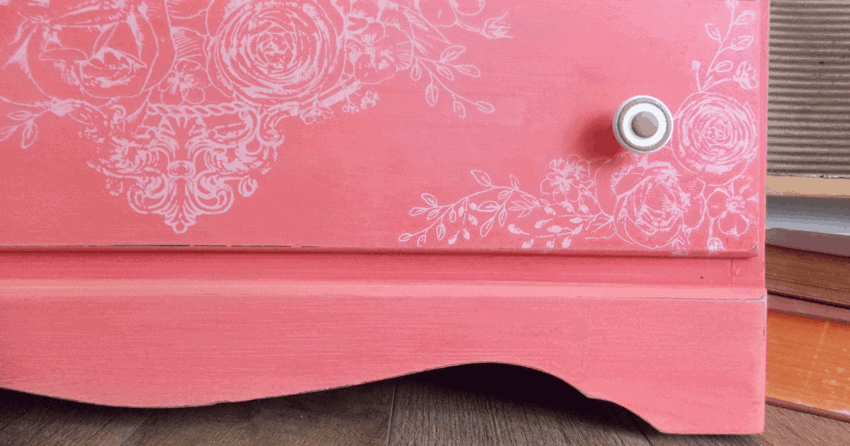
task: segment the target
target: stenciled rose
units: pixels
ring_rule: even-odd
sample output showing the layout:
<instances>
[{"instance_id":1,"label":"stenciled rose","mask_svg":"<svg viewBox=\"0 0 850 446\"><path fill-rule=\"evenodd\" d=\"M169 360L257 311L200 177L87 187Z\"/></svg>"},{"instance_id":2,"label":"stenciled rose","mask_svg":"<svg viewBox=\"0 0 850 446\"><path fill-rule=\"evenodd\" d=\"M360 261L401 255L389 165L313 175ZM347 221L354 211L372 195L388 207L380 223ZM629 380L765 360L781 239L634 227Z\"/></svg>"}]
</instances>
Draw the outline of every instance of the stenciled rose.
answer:
<instances>
[{"instance_id":1,"label":"stenciled rose","mask_svg":"<svg viewBox=\"0 0 850 446\"><path fill-rule=\"evenodd\" d=\"M687 246L687 234L702 223L705 204L702 194L706 184L696 178L683 178L672 164L665 162L649 162L647 158L625 153L601 167L597 174L598 196L600 208L606 213L612 216L618 235L628 242L653 249L671 246Z\"/></svg>"},{"instance_id":2,"label":"stenciled rose","mask_svg":"<svg viewBox=\"0 0 850 446\"><path fill-rule=\"evenodd\" d=\"M541 192L547 195L571 212L586 206L586 202L594 202L590 188L592 184L589 161L582 159L576 155L570 155L565 159L557 159L550 162L549 167L552 170L541 183L540 188Z\"/></svg>"},{"instance_id":3,"label":"stenciled rose","mask_svg":"<svg viewBox=\"0 0 850 446\"><path fill-rule=\"evenodd\" d=\"M743 173L749 162L755 158L758 148L757 119L748 104L742 105L735 100L726 96L714 93L699 93L689 97L675 118L675 128L670 146L678 162L687 170L698 175L709 184L723 184Z\"/></svg>"},{"instance_id":4,"label":"stenciled rose","mask_svg":"<svg viewBox=\"0 0 850 446\"><path fill-rule=\"evenodd\" d=\"M366 84L378 84L392 77L398 72L410 68L413 60L413 43L410 36L413 34L409 19L397 5L380 3L376 0L358 0L353 3L351 12L348 16L346 49L347 57L353 66L356 79Z\"/></svg>"},{"instance_id":5,"label":"stenciled rose","mask_svg":"<svg viewBox=\"0 0 850 446\"><path fill-rule=\"evenodd\" d=\"M71 99L100 104L112 99L137 97L157 84L169 70L175 51L171 36L167 11L163 0L131 0L120 2L103 2L99 0L51 0L47 9L33 3L19 4L17 14L25 20L18 28L18 35L13 42L0 52L0 66L5 68L0 74L7 80L23 78L10 70L23 71L44 95L57 99ZM11 98L20 93L14 91L0 93ZM30 89L17 89L26 92Z\"/></svg>"},{"instance_id":6,"label":"stenciled rose","mask_svg":"<svg viewBox=\"0 0 850 446\"><path fill-rule=\"evenodd\" d=\"M344 60L344 47L342 7L333 0L216 0L211 5L207 15L208 30L212 36L208 44L209 70L212 79L225 91L231 91L245 101L260 105L279 105L289 102L305 103L314 101L337 85L343 72Z\"/></svg>"}]
</instances>

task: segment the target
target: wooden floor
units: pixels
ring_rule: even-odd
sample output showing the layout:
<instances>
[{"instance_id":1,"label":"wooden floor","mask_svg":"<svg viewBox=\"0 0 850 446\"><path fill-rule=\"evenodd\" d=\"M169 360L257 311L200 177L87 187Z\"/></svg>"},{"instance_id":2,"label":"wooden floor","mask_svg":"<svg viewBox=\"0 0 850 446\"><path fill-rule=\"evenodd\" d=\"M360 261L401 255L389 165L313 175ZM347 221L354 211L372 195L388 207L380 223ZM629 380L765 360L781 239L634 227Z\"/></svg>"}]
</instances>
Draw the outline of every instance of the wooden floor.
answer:
<instances>
[{"instance_id":1,"label":"wooden floor","mask_svg":"<svg viewBox=\"0 0 850 446\"><path fill-rule=\"evenodd\" d=\"M765 434L752 436L679 436L662 434L631 413L612 403L589 399L564 382L536 371L515 367L485 364L456 367L346 388L301 395L203 407L170 409L129 409L84 404L0 389L0 446L83 445L87 446L286 445L571 445L583 446L682 445L850 445L850 424L768 405Z\"/></svg>"}]
</instances>

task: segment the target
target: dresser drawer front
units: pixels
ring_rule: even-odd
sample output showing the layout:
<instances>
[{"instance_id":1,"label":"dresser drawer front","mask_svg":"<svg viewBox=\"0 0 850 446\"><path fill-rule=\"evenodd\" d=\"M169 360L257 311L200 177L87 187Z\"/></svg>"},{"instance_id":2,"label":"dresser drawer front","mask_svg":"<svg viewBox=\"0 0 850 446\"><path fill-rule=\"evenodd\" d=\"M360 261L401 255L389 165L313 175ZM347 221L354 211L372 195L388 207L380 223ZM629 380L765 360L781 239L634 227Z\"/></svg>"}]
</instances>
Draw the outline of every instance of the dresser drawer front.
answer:
<instances>
[{"instance_id":1,"label":"dresser drawer front","mask_svg":"<svg viewBox=\"0 0 850 446\"><path fill-rule=\"evenodd\" d=\"M249 246L318 250L505 252L526 251L541 253L752 256L758 253L763 216L765 40L766 8L756 1L589 1L427 0L184 1L138 0L107 6L89 0L71 0L46 6L14 1L0 5L0 148L4 165L0 198L0 243L3 247L152 245L240 247ZM673 118L671 140L657 152L642 155L625 150L613 135L612 120L620 104L635 95L650 95L668 106Z\"/></svg>"}]
</instances>

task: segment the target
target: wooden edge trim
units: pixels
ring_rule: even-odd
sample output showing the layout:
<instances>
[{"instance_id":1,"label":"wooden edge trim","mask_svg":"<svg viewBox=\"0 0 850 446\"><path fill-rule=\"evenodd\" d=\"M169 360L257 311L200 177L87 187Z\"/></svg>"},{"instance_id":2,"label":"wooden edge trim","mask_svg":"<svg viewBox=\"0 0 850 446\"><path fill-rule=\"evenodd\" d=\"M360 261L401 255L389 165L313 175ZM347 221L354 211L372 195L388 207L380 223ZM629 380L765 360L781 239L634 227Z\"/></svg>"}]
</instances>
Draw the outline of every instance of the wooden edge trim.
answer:
<instances>
[{"instance_id":1,"label":"wooden edge trim","mask_svg":"<svg viewBox=\"0 0 850 446\"><path fill-rule=\"evenodd\" d=\"M818 416L830 418L846 422L850 422L850 413L846 414L845 413L816 408L811 406L800 403L793 403L769 397L766 398L766 403L773 406L780 407L800 412L812 414Z\"/></svg>"},{"instance_id":2,"label":"wooden edge trim","mask_svg":"<svg viewBox=\"0 0 850 446\"><path fill-rule=\"evenodd\" d=\"M768 310L822 319L846 323L850 323L850 309L788 297L781 296L773 294L768 294Z\"/></svg>"},{"instance_id":3,"label":"wooden edge trim","mask_svg":"<svg viewBox=\"0 0 850 446\"><path fill-rule=\"evenodd\" d=\"M786 229L782 228L773 228L765 230L765 244L770 245L800 250L850 257L850 236L813 232Z\"/></svg>"},{"instance_id":4,"label":"wooden edge trim","mask_svg":"<svg viewBox=\"0 0 850 446\"><path fill-rule=\"evenodd\" d=\"M0 301L17 299L60 298L87 299L114 296L131 296L137 298L174 298L200 296L216 297L221 296L250 298L288 298L309 296L319 298L337 297L390 298L547 298L645 299L674 300L679 299L729 301L763 301L765 293L764 288L746 287L641 286L562 283L482 283L361 281L349 280L328 281L310 280L208 280L172 279L0 279Z\"/></svg>"},{"instance_id":5,"label":"wooden edge trim","mask_svg":"<svg viewBox=\"0 0 850 446\"><path fill-rule=\"evenodd\" d=\"M850 179L836 178L824 178L781 176L767 176L766 189L768 196L801 197L840 198L850 198Z\"/></svg>"}]
</instances>

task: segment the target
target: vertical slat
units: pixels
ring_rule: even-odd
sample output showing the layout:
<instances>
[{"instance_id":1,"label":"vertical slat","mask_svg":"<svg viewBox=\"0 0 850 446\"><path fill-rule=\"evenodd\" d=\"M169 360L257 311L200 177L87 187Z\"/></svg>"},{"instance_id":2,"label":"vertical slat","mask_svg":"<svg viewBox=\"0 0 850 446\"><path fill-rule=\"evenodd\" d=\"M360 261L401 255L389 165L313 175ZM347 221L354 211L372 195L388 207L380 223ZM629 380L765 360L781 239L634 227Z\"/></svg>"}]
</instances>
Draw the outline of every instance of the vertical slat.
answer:
<instances>
[{"instance_id":1,"label":"vertical slat","mask_svg":"<svg viewBox=\"0 0 850 446\"><path fill-rule=\"evenodd\" d=\"M771 0L769 96L768 111L768 175L781 175L850 178L850 0L813 1L803 0Z\"/></svg>"}]
</instances>

